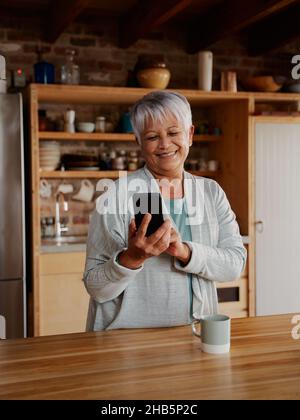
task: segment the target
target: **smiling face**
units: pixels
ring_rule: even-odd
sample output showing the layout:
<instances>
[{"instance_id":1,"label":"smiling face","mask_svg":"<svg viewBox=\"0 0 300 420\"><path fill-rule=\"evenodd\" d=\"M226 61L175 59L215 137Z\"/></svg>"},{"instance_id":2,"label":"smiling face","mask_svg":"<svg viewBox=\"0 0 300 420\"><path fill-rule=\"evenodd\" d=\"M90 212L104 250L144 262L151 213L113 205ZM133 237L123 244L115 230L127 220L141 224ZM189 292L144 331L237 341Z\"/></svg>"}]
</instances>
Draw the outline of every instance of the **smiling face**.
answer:
<instances>
[{"instance_id":1,"label":"smiling face","mask_svg":"<svg viewBox=\"0 0 300 420\"><path fill-rule=\"evenodd\" d=\"M141 151L148 167L152 173L158 177L181 178L184 167L184 163L188 155L190 147L192 143L194 128L192 125L188 131L184 128L181 122L171 115L169 115L162 122L156 121L157 122L150 121L146 124L145 129L141 136Z\"/></svg>"}]
</instances>

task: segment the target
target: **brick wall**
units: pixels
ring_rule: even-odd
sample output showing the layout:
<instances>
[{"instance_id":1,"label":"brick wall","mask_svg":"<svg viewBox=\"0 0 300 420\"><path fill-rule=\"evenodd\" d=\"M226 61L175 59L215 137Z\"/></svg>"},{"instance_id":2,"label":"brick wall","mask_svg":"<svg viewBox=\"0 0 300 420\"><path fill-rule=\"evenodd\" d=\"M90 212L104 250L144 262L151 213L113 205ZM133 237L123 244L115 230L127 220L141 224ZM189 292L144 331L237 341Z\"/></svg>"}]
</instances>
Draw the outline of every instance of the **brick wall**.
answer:
<instances>
[{"instance_id":1,"label":"brick wall","mask_svg":"<svg viewBox=\"0 0 300 420\"><path fill-rule=\"evenodd\" d=\"M96 25L73 24L59 38L55 44L51 45L41 41L42 23L32 18L32 22L29 26L13 20L9 20L0 26L0 43L15 43L20 49L16 52L3 52L7 60L7 69L11 70L21 66L25 69L29 80L33 80L33 64L38 61L36 51L38 46L44 49L44 59L54 64L56 68L56 80L59 84L60 76L60 67L64 60L65 49L72 46L77 52L76 60L81 68L81 84L122 86L126 85L128 70L133 69L139 54L163 54L166 62L172 74L170 88L197 88L197 55L188 55L183 51L184 39L177 28L169 28L163 33L156 33L149 39L141 39L133 46L125 50L117 48L117 28L116 23L107 19ZM211 48L214 54L214 89L219 89L219 80L221 71L229 69L237 70L240 77L250 74L274 74L289 75L291 68L290 60L291 56L299 52L300 43L295 43L278 52L261 57L250 58L238 38L234 37L214 44Z\"/></svg>"}]
</instances>

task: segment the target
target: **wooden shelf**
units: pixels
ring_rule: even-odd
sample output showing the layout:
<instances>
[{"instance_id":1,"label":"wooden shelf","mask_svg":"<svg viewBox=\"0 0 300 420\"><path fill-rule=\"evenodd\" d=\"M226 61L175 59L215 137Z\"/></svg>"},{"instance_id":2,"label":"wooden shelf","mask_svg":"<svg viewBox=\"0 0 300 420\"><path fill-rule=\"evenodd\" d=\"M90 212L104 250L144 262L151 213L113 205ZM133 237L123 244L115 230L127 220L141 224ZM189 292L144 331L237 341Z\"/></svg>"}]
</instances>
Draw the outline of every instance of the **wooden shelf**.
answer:
<instances>
[{"instance_id":1,"label":"wooden shelf","mask_svg":"<svg viewBox=\"0 0 300 420\"><path fill-rule=\"evenodd\" d=\"M215 178L221 173L218 171L189 171L188 169L188 172L196 176L206 177L211 178Z\"/></svg>"},{"instance_id":2,"label":"wooden shelf","mask_svg":"<svg viewBox=\"0 0 300 420\"><path fill-rule=\"evenodd\" d=\"M78 133L56 132L39 132L39 137L40 141L50 140L63 141L116 141L135 142L135 138L133 134L121 133ZM215 142L223 140L223 136L219 135L218 136L212 135L194 135L194 142Z\"/></svg>"},{"instance_id":3,"label":"wooden shelf","mask_svg":"<svg viewBox=\"0 0 300 420\"><path fill-rule=\"evenodd\" d=\"M51 85L43 84L31 84L30 89L36 96L38 103L85 104L106 104L129 105L134 103L145 95L153 91L153 89L149 89L132 87L112 87L92 86L78 85L80 86L52 84ZM236 92L238 93L216 91L206 92L198 90L180 89L175 90L187 98L192 106L197 105L211 105L233 101L248 100L250 95L246 92ZM168 91L174 91L172 89Z\"/></svg>"},{"instance_id":4,"label":"wooden shelf","mask_svg":"<svg viewBox=\"0 0 300 420\"><path fill-rule=\"evenodd\" d=\"M218 142L223 140L223 136L221 135L199 135L195 134L193 140L195 142Z\"/></svg>"},{"instance_id":5,"label":"wooden shelf","mask_svg":"<svg viewBox=\"0 0 300 420\"><path fill-rule=\"evenodd\" d=\"M124 176L128 173L129 174L133 171L74 171L40 171L40 178L55 179L64 179L68 178L73 179L89 178L98 179L106 178L115 179L119 178L119 176ZM218 175L218 172L206 171L191 171L192 175L214 178Z\"/></svg>"},{"instance_id":6,"label":"wooden shelf","mask_svg":"<svg viewBox=\"0 0 300 420\"><path fill-rule=\"evenodd\" d=\"M300 114L299 116L283 115L279 116L267 115L254 115L250 117L256 122L260 122L279 123L289 123L287 122L294 123L299 123L300 121Z\"/></svg>"},{"instance_id":7,"label":"wooden shelf","mask_svg":"<svg viewBox=\"0 0 300 420\"><path fill-rule=\"evenodd\" d=\"M45 171L41 171L40 174L40 178L61 179L69 178L73 179L88 178L97 178L95 179L108 178L117 179L120 175L119 176L119 171L50 171L52 172ZM121 175L126 173L127 172L125 171L121 171ZM130 171L126 171L129 173L130 173Z\"/></svg>"},{"instance_id":8,"label":"wooden shelf","mask_svg":"<svg viewBox=\"0 0 300 420\"><path fill-rule=\"evenodd\" d=\"M110 87L79 85L80 86L53 84L31 84L29 89L39 103L81 104L107 104L127 105L132 104L148 93L154 90L150 89L131 87ZM221 103L236 102L251 100L258 102L296 102L300 101L300 93L286 93L278 92L274 93L264 92L237 92L215 91L207 92L198 90L182 89L175 90L186 97L192 106L204 105L205 106L217 105Z\"/></svg>"},{"instance_id":9,"label":"wooden shelf","mask_svg":"<svg viewBox=\"0 0 300 420\"><path fill-rule=\"evenodd\" d=\"M125 142L131 141L135 141L135 138L133 134L121 133L79 133L57 132L39 132L39 139L42 141L46 140L69 141L127 141Z\"/></svg>"}]
</instances>

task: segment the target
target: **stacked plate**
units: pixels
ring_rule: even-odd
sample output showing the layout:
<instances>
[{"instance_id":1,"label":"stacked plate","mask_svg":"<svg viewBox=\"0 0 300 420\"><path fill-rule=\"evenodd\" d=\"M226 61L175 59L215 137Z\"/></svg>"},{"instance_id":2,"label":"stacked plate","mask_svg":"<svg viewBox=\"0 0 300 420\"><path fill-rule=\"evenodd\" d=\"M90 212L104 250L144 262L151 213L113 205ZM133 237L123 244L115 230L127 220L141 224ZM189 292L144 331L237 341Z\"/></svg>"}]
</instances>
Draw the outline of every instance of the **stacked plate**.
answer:
<instances>
[{"instance_id":1,"label":"stacked plate","mask_svg":"<svg viewBox=\"0 0 300 420\"><path fill-rule=\"evenodd\" d=\"M40 144L40 166L41 170L46 171L51 171L56 170L60 162L60 148L59 143L55 142L44 142Z\"/></svg>"}]
</instances>

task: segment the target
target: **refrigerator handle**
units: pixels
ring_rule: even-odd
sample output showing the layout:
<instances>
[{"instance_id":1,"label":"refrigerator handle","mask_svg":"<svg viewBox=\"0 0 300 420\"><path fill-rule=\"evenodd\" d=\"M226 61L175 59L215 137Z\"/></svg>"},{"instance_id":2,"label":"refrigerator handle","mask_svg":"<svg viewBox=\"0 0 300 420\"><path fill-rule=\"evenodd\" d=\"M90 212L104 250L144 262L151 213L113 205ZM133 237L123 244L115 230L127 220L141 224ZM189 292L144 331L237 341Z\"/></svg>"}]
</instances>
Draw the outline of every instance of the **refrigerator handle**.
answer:
<instances>
[{"instance_id":1,"label":"refrigerator handle","mask_svg":"<svg viewBox=\"0 0 300 420\"><path fill-rule=\"evenodd\" d=\"M6 339L6 320L4 316L0 315L0 339Z\"/></svg>"}]
</instances>

